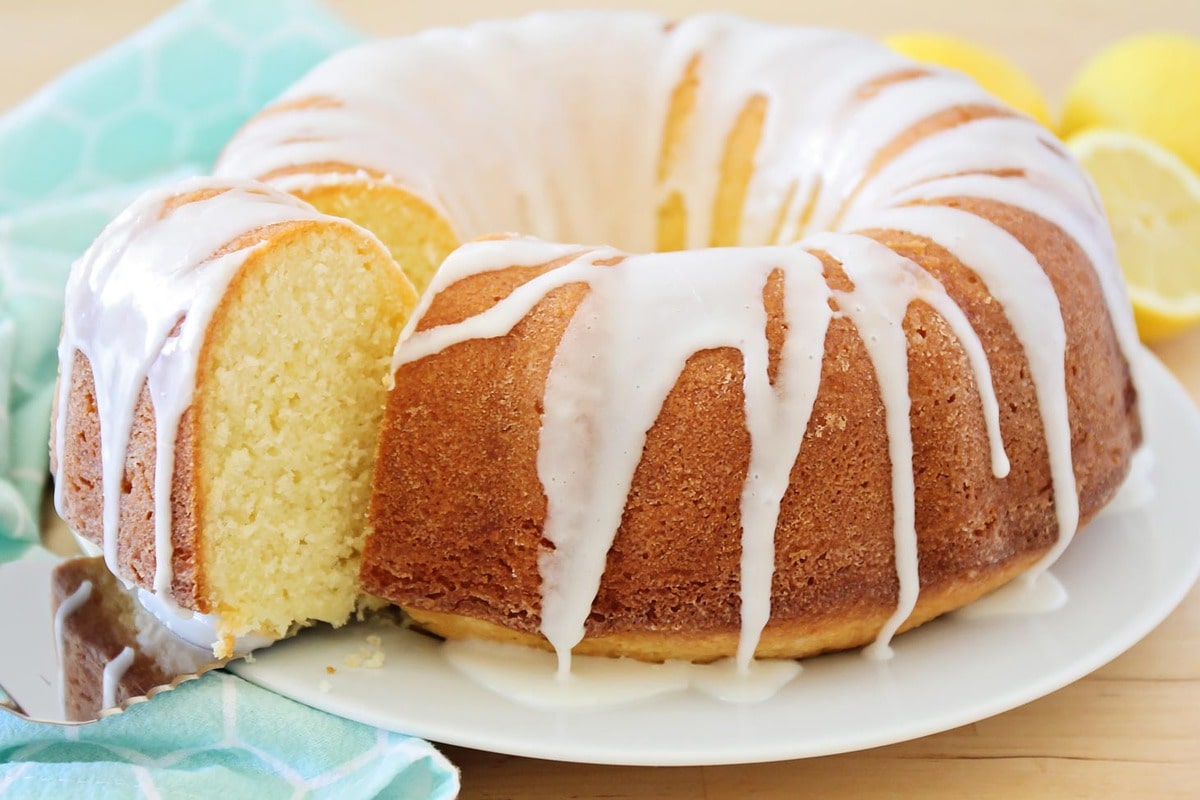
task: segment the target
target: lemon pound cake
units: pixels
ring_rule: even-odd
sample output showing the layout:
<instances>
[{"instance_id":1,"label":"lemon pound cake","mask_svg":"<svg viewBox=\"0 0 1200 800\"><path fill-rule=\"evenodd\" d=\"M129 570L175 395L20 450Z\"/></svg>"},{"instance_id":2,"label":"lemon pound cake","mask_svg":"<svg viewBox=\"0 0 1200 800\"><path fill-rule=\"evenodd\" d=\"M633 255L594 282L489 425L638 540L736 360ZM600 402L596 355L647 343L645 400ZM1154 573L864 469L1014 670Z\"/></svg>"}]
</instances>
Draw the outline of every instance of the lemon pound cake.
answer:
<instances>
[{"instance_id":1,"label":"lemon pound cake","mask_svg":"<svg viewBox=\"0 0 1200 800\"><path fill-rule=\"evenodd\" d=\"M217 174L261 179L371 228L426 291L395 353L395 378L383 424L362 572L363 588L401 605L419 625L447 637L476 636L556 649L564 666L573 652L646 658L793 657L863 644L882 657L893 634L965 604L1021 574L1044 571L1121 484L1141 435L1131 363L1137 344L1103 213L1090 182L1053 136L958 74L920 65L858 35L706 16L672 22L643 13L589 12L539 15L377 42L334 55L243 128L221 155ZM442 261L457 244L501 231L528 234L467 244Z\"/></svg>"},{"instance_id":2,"label":"lemon pound cake","mask_svg":"<svg viewBox=\"0 0 1200 800\"><path fill-rule=\"evenodd\" d=\"M359 596L357 576L379 424L394 343L417 295L376 237L347 221L323 215L300 200L259 183L203 180L145 196L115 220L74 267L68 282L52 449L57 508L77 535L103 553L107 566L174 630L224 656L232 652L237 637L278 638L296 624L314 620L342 624L354 612Z\"/></svg>"}]
</instances>

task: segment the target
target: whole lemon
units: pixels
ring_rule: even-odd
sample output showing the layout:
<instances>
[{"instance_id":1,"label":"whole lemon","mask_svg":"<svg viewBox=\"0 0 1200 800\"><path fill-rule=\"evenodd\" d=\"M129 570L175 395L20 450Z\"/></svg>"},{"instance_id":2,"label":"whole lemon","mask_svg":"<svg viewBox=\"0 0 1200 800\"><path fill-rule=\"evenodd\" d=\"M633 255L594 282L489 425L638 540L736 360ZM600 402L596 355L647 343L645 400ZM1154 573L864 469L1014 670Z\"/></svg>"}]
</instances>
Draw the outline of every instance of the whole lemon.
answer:
<instances>
[{"instance_id":1,"label":"whole lemon","mask_svg":"<svg viewBox=\"0 0 1200 800\"><path fill-rule=\"evenodd\" d=\"M1200 171L1200 38L1179 33L1146 33L1122 40L1102 51L1089 61L1076 77L1068 92L1061 132L1064 137L1091 128L1105 128L1129 131L1153 140L1178 156L1194 170Z\"/></svg>"},{"instance_id":2,"label":"whole lemon","mask_svg":"<svg viewBox=\"0 0 1200 800\"><path fill-rule=\"evenodd\" d=\"M998 53L972 42L950 35L914 32L895 34L886 38L885 43L894 50L922 62L944 66L965 73L987 91L1008 105L1032 117L1049 128L1051 124L1046 101L1034 81L1014 64Z\"/></svg>"}]
</instances>

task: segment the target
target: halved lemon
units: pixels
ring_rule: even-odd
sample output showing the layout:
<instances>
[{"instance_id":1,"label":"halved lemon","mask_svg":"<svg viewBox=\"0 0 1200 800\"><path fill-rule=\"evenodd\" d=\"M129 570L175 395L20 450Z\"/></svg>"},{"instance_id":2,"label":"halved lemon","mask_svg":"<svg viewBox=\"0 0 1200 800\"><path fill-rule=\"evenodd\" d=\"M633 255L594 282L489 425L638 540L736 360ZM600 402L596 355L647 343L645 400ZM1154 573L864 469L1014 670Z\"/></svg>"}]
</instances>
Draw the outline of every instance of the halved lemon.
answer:
<instances>
[{"instance_id":1,"label":"halved lemon","mask_svg":"<svg viewBox=\"0 0 1200 800\"><path fill-rule=\"evenodd\" d=\"M1099 189L1117 247L1118 257L1126 280L1140 337L1146 342L1161 339L1200 323L1200 178L1182 159L1147 138L1121 131L1096 128L1069 139L1067 145L1091 175Z\"/></svg>"}]
</instances>

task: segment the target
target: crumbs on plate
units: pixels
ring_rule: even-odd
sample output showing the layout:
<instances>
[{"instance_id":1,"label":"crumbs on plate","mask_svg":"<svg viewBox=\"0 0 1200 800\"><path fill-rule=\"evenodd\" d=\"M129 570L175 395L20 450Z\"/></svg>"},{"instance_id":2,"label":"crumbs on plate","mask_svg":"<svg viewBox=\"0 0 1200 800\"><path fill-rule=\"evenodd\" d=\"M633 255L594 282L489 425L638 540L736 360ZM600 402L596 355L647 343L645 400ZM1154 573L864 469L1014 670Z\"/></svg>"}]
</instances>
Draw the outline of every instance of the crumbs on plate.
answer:
<instances>
[{"instance_id":1,"label":"crumbs on plate","mask_svg":"<svg viewBox=\"0 0 1200 800\"><path fill-rule=\"evenodd\" d=\"M377 669L382 667L385 662L385 655L381 648L383 639L377 635L368 635L366 639L366 645L358 648L357 652L349 654L343 659L345 665L352 668L362 668Z\"/></svg>"}]
</instances>

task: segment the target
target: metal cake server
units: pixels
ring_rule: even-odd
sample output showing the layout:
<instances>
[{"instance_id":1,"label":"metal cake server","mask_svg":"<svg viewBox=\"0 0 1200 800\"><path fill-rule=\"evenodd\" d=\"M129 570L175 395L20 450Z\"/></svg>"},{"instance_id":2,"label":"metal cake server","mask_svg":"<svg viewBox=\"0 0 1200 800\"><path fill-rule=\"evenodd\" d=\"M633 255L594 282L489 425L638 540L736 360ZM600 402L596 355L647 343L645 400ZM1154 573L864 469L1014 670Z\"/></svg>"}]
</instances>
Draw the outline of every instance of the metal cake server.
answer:
<instances>
[{"instance_id":1,"label":"metal cake server","mask_svg":"<svg viewBox=\"0 0 1200 800\"><path fill-rule=\"evenodd\" d=\"M0 709L34 722L67 725L87 724L141 702L246 655L239 653L231 659L215 659L210 651L185 642L147 614L134 612L134 598L108 577L101 558L60 560L48 557L34 557L0 565ZM77 631L94 646L84 658L75 647L75 658L60 666L52 590L55 571L65 569L59 579L80 584L89 574L106 578L94 580L86 602L98 603L76 621ZM110 615L118 610L124 619L137 618L136 629L128 625L100 625L102 612ZM124 653L124 647L131 651L115 669L109 667L109 702L105 702L104 671L116 658L103 653Z\"/></svg>"}]
</instances>

